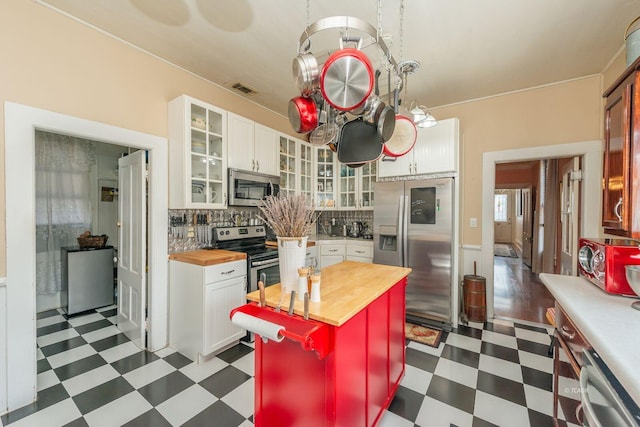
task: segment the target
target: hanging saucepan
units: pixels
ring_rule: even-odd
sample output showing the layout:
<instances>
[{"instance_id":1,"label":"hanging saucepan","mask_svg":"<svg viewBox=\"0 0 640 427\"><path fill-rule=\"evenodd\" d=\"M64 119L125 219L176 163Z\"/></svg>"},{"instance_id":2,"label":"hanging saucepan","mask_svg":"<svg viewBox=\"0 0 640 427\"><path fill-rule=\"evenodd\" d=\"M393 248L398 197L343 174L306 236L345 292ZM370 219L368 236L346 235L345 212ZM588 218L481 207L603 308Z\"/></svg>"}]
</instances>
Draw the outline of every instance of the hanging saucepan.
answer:
<instances>
[{"instance_id":1,"label":"hanging saucepan","mask_svg":"<svg viewBox=\"0 0 640 427\"><path fill-rule=\"evenodd\" d=\"M386 142L393 135L395 126L395 113L394 109L386 105L379 96L379 91L378 82L380 71L376 69L375 76L375 95L369 98L371 102L367 101L368 109L363 116L364 121L377 126L378 132L383 142Z\"/></svg>"},{"instance_id":2,"label":"hanging saucepan","mask_svg":"<svg viewBox=\"0 0 640 427\"><path fill-rule=\"evenodd\" d=\"M394 99L395 107L398 112L395 116L395 129L390 139L384 142L383 150L386 157L399 157L408 153L414 147L417 137L417 129L410 114L403 108L399 108L398 103L398 89L396 89L394 93Z\"/></svg>"},{"instance_id":3,"label":"hanging saucepan","mask_svg":"<svg viewBox=\"0 0 640 427\"><path fill-rule=\"evenodd\" d=\"M369 59L360 49L363 39L340 38L340 49L331 54L324 64L320 76L320 89L323 96L331 106L341 111L350 111L356 109L366 102L373 88L373 68ZM358 40L358 48L343 48L343 42L350 42Z\"/></svg>"},{"instance_id":4,"label":"hanging saucepan","mask_svg":"<svg viewBox=\"0 0 640 427\"><path fill-rule=\"evenodd\" d=\"M293 97L289 102L288 109L288 114L289 120L293 128L297 133L306 134L316 128L318 124L318 114L316 104L312 98L302 97Z\"/></svg>"},{"instance_id":5,"label":"hanging saucepan","mask_svg":"<svg viewBox=\"0 0 640 427\"><path fill-rule=\"evenodd\" d=\"M319 87L319 67L316 59L314 55L310 53L301 53L293 59L292 70L295 83L302 96L308 96L314 93Z\"/></svg>"},{"instance_id":6,"label":"hanging saucepan","mask_svg":"<svg viewBox=\"0 0 640 427\"><path fill-rule=\"evenodd\" d=\"M376 126L366 122L362 118L358 118L344 124L341 128L337 146L338 161L350 165L358 165L377 160L382 153L382 141Z\"/></svg>"}]
</instances>

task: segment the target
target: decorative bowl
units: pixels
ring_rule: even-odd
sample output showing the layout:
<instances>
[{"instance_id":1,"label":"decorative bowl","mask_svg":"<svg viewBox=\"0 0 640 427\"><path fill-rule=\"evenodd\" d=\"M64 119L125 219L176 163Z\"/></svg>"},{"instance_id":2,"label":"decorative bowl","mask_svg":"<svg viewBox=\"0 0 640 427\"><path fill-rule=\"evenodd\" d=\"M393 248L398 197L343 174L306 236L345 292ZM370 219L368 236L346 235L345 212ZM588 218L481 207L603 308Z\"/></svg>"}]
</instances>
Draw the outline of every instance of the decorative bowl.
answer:
<instances>
[{"instance_id":1,"label":"decorative bowl","mask_svg":"<svg viewBox=\"0 0 640 427\"><path fill-rule=\"evenodd\" d=\"M629 285L636 294L636 295L640 297L640 265L626 265L625 270L626 278ZM632 303L632 307L640 310L640 301Z\"/></svg>"},{"instance_id":2,"label":"decorative bowl","mask_svg":"<svg viewBox=\"0 0 640 427\"><path fill-rule=\"evenodd\" d=\"M636 294L636 295L640 296L640 265L626 265L625 267L626 273L626 277L629 284L632 289Z\"/></svg>"}]
</instances>

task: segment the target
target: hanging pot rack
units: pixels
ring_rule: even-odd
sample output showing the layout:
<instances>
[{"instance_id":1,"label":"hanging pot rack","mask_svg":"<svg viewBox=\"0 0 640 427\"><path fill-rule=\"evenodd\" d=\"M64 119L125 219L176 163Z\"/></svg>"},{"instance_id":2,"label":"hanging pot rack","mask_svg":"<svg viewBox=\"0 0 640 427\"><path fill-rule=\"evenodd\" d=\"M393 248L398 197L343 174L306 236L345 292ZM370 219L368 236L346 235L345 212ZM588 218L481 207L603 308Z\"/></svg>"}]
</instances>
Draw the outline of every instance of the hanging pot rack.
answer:
<instances>
[{"instance_id":1,"label":"hanging pot rack","mask_svg":"<svg viewBox=\"0 0 640 427\"><path fill-rule=\"evenodd\" d=\"M398 64L391 54L387 45L383 38L379 36L378 32L375 27L360 18L347 16L333 16L320 19L306 27L299 38L297 50L299 54L309 53L311 49L311 40L312 36L322 31L334 29L347 33L351 30L355 30L360 31L371 37L373 41L361 47L365 48L374 45L378 46L382 52L386 64L382 64L385 69L391 69L396 79L400 77L399 75Z\"/></svg>"}]
</instances>

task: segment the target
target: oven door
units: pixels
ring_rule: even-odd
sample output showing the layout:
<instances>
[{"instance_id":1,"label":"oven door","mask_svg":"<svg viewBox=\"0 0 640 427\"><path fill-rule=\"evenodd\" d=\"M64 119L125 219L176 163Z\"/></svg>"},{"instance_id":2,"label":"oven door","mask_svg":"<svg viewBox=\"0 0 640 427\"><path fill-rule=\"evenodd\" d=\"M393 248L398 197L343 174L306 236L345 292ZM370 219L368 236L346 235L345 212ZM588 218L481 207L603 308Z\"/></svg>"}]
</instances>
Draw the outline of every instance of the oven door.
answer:
<instances>
[{"instance_id":1,"label":"oven door","mask_svg":"<svg viewBox=\"0 0 640 427\"><path fill-rule=\"evenodd\" d=\"M265 287L280 283L279 261L277 257L272 259L263 260L251 262L251 265L249 283L249 293L258 290L257 283L261 274L265 274Z\"/></svg>"},{"instance_id":2,"label":"oven door","mask_svg":"<svg viewBox=\"0 0 640 427\"><path fill-rule=\"evenodd\" d=\"M279 177L234 169L229 169L229 206L261 206L264 199L268 196L276 196L279 192Z\"/></svg>"}]
</instances>

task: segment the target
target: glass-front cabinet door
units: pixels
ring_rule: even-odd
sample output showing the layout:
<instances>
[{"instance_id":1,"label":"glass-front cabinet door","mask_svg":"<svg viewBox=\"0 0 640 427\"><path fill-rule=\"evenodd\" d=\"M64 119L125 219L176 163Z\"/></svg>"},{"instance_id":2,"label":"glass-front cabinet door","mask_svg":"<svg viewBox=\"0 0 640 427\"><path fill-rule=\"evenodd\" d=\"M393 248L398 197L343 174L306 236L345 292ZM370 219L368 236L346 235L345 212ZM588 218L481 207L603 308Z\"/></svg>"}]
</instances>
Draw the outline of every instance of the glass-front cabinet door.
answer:
<instances>
[{"instance_id":1,"label":"glass-front cabinet door","mask_svg":"<svg viewBox=\"0 0 640 427\"><path fill-rule=\"evenodd\" d=\"M297 173L296 156L297 151L296 148L296 141L285 136L281 135L279 138L279 159L280 181L280 191L284 194L294 194L296 189L296 177Z\"/></svg>"},{"instance_id":2,"label":"glass-front cabinet door","mask_svg":"<svg viewBox=\"0 0 640 427\"><path fill-rule=\"evenodd\" d=\"M313 198L313 189L312 185L313 173L313 163L312 146L308 143L299 140L300 154L300 172L299 177L300 179L299 192L306 195L310 202Z\"/></svg>"},{"instance_id":3,"label":"glass-front cabinet door","mask_svg":"<svg viewBox=\"0 0 640 427\"><path fill-rule=\"evenodd\" d=\"M224 174L223 163L224 141L224 112L210 109L192 103L190 107L191 113L190 149L191 165L190 172L191 194L190 200L191 204L199 204L212 205L224 203L223 197L224 193Z\"/></svg>"},{"instance_id":4,"label":"glass-front cabinet door","mask_svg":"<svg viewBox=\"0 0 640 427\"><path fill-rule=\"evenodd\" d=\"M358 199L357 196L357 179L356 175L357 173L356 169L349 167L344 164L340 164L340 175L338 179L339 183L339 208L357 208Z\"/></svg>"},{"instance_id":5,"label":"glass-front cabinet door","mask_svg":"<svg viewBox=\"0 0 640 427\"><path fill-rule=\"evenodd\" d=\"M335 153L326 146L320 147L314 147L316 158L316 173L314 180L317 207L336 207L335 192Z\"/></svg>"},{"instance_id":6,"label":"glass-front cabinet door","mask_svg":"<svg viewBox=\"0 0 640 427\"><path fill-rule=\"evenodd\" d=\"M363 209L373 209L374 203L374 195L375 185L377 178L377 162L372 162L364 165L360 168L360 173L359 188L360 192L359 207Z\"/></svg>"}]
</instances>

